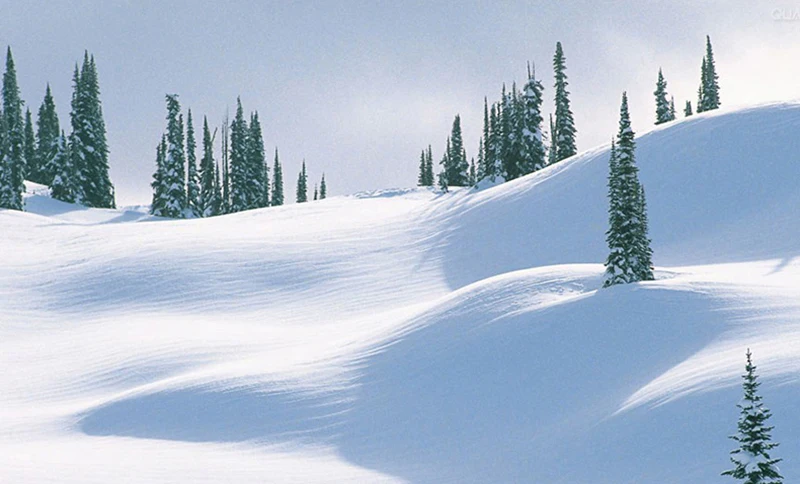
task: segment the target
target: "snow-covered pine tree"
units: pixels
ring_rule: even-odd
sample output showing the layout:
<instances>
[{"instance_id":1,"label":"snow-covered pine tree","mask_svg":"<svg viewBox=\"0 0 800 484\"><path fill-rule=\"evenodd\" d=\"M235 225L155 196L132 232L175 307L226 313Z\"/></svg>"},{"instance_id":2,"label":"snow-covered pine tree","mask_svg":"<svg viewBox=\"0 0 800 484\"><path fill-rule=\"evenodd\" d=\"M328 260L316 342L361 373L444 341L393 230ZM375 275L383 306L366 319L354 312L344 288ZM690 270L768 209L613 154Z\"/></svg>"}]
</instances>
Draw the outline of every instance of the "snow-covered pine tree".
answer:
<instances>
[{"instance_id":1,"label":"snow-covered pine tree","mask_svg":"<svg viewBox=\"0 0 800 484\"><path fill-rule=\"evenodd\" d=\"M552 113L549 117L549 121L550 131L549 129L550 144L548 150L548 157L547 164L550 165L554 164L558 160L556 159L557 153L557 145L556 140L555 127Z\"/></svg>"},{"instance_id":2,"label":"snow-covered pine tree","mask_svg":"<svg viewBox=\"0 0 800 484\"><path fill-rule=\"evenodd\" d=\"M224 213L223 211L222 187L220 179L220 169L219 164L215 164L214 171L214 192L215 202L214 204L210 203L209 204L214 215L220 215Z\"/></svg>"},{"instance_id":3,"label":"snow-covered pine tree","mask_svg":"<svg viewBox=\"0 0 800 484\"><path fill-rule=\"evenodd\" d=\"M166 165L165 161L166 157L166 137L162 134L161 140L158 144L156 150L156 169L153 175L153 179L151 186L153 190L153 194L150 209L150 214L157 216L164 216L165 212L165 205L167 198L167 190L165 184L166 174Z\"/></svg>"},{"instance_id":4,"label":"snow-covered pine tree","mask_svg":"<svg viewBox=\"0 0 800 484\"><path fill-rule=\"evenodd\" d=\"M162 216L173 218L180 218L184 216L187 207L186 200L186 183L185 166L186 160L184 144L184 134L183 119L177 93L166 95L167 115L166 150L164 154L164 169L162 175L163 192L164 202Z\"/></svg>"},{"instance_id":5,"label":"snow-covered pine tree","mask_svg":"<svg viewBox=\"0 0 800 484\"><path fill-rule=\"evenodd\" d=\"M24 123L22 109L23 102L20 97L20 91L18 86L15 66L10 46L7 50L6 68L3 78L2 94L3 100L3 112L5 127L5 160L2 164L3 173L0 178L4 180L4 184L0 189L0 208L22 210L23 204L24 181L26 164L24 149Z\"/></svg>"},{"instance_id":6,"label":"snow-covered pine tree","mask_svg":"<svg viewBox=\"0 0 800 484\"><path fill-rule=\"evenodd\" d=\"M296 203L303 203L308 201L307 176L305 160L303 160L301 170L298 176L297 186L296 191Z\"/></svg>"},{"instance_id":7,"label":"snow-covered pine tree","mask_svg":"<svg viewBox=\"0 0 800 484\"><path fill-rule=\"evenodd\" d=\"M521 93L519 114L521 130L520 176L523 176L546 167L546 156L541 125L543 118L541 112L543 86L540 81L535 79L535 72L528 64L528 79Z\"/></svg>"},{"instance_id":8,"label":"snow-covered pine tree","mask_svg":"<svg viewBox=\"0 0 800 484\"><path fill-rule=\"evenodd\" d=\"M38 159L37 155L35 133L34 133L32 117L30 109L26 109L24 125L23 147L24 157L26 161L25 174L25 179L38 183L41 178L41 164Z\"/></svg>"},{"instance_id":9,"label":"snow-covered pine tree","mask_svg":"<svg viewBox=\"0 0 800 484\"><path fill-rule=\"evenodd\" d=\"M435 180L433 168L432 148L430 144L427 149L426 157L425 174L426 186L433 186Z\"/></svg>"},{"instance_id":10,"label":"snow-covered pine tree","mask_svg":"<svg viewBox=\"0 0 800 484\"><path fill-rule=\"evenodd\" d=\"M674 121L676 118L676 113L674 100L674 96L671 96L670 99L669 105L669 109L670 121Z\"/></svg>"},{"instance_id":11,"label":"snow-covered pine tree","mask_svg":"<svg viewBox=\"0 0 800 484\"><path fill-rule=\"evenodd\" d=\"M565 59L561 43L557 42L553 62L555 78L555 140L556 150L555 161L557 162L574 155L577 153L576 142L576 131L574 123L573 114L570 108L569 92L567 89L568 83L567 81Z\"/></svg>"},{"instance_id":12,"label":"snow-covered pine tree","mask_svg":"<svg viewBox=\"0 0 800 484\"><path fill-rule=\"evenodd\" d=\"M61 131L54 101L52 95L50 87L48 82L43 101L38 111L37 128L36 139L37 137L37 155L38 161L41 165L40 177L39 180L32 180L46 185L50 185L54 175L49 169L50 164L58 149L58 145Z\"/></svg>"},{"instance_id":13,"label":"snow-covered pine tree","mask_svg":"<svg viewBox=\"0 0 800 484\"><path fill-rule=\"evenodd\" d=\"M187 200L186 207L188 216L194 217L198 217L202 216L202 210L201 206L199 176L197 171L196 152L196 141L191 110L187 110L186 127L186 153L187 167L186 196Z\"/></svg>"},{"instance_id":14,"label":"snow-covered pine tree","mask_svg":"<svg viewBox=\"0 0 800 484\"><path fill-rule=\"evenodd\" d=\"M500 123L498 115L499 105L493 104L490 109L489 128L489 137L485 144L485 160L484 177L494 182L500 173L499 162L501 146L501 142Z\"/></svg>"},{"instance_id":15,"label":"snow-covered pine tree","mask_svg":"<svg viewBox=\"0 0 800 484\"><path fill-rule=\"evenodd\" d=\"M706 53L703 62L703 67L701 70L701 82L700 97L697 108L697 112L703 112L719 108L720 104L718 76L716 70L710 36L706 36Z\"/></svg>"},{"instance_id":16,"label":"snow-covered pine tree","mask_svg":"<svg viewBox=\"0 0 800 484\"><path fill-rule=\"evenodd\" d=\"M69 183L80 188L74 195L74 203L85 204L85 188L87 184L85 177L86 170L84 169L86 148L84 144L84 138L81 134L87 124L85 112L85 96L80 71L76 62L74 69L73 78L73 89L71 101L70 122L72 130L68 139L68 153L71 159L70 164L76 180Z\"/></svg>"},{"instance_id":17,"label":"snow-covered pine tree","mask_svg":"<svg viewBox=\"0 0 800 484\"><path fill-rule=\"evenodd\" d=\"M324 171L321 178L320 187L320 200L325 199L326 199L327 195L327 188Z\"/></svg>"},{"instance_id":18,"label":"snow-covered pine tree","mask_svg":"<svg viewBox=\"0 0 800 484\"><path fill-rule=\"evenodd\" d=\"M472 187L476 184L477 176L475 159L473 157L470 162L469 167L468 182L468 186Z\"/></svg>"},{"instance_id":19,"label":"snow-covered pine tree","mask_svg":"<svg viewBox=\"0 0 800 484\"><path fill-rule=\"evenodd\" d=\"M444 171L444 170L440 172L437 174L438 180L437 184L439 188L443 193L447 193L449 191L448 186L446 175Z\"/></svg>"},{"instance_id":20,"label":"snow-covered pine tree","mask_svg":"<svg viewBox=\"0 0 800 484\"><path fill-rule=\"evenodd\" d=\"M654 92L656 108L656 119L655 124L657 125L671 121L670 108L670 104L667 98L667 90L666 92L667 83L663 76L661 69L659 67L656 89Z\"/></svg>"},{"instance_id":21,"label":"snow-covered pine tree","mask_svg":"<svg viewBox=\"0 0 800 484\"><path fill-rule=\"evenodd\" d=\"M512 91L509 95L506 91L505 85L503 85L499 110L499 127L500 131L498 152L499 154L498 165L499 173L503 176L505 180L510 180L518 177L518 166L520 147L518 140L520 131L518 131L519 126L517 112L517 99L516 86L512 85Z\"/></svg>"},{"instance_id":22,"label":"snow-covered pine tree","mask_svg":"<svg viewBox=\"0 0 800 484\"><path fill-rule=\"evenodd\" d=\"M606 271L604 287L621 284L653 279L650 243L648 236L646 209L644 193L638 178L638 169L635 163L635 148L634 133L631 128L626 92L623 93L618 133L615 146L613 143L609 167L608 193L609 201L609 228L606 234L609 251L609 255L605 263Z\"/></svg>"},{"instance_id":23,"label":"snow-covered pine tree","mask_svg":"<svg viewBox=\"0 0 800 484\"><path fill-rule=\"evenodd\" d=\"M229 178L230 188L230 212L238 212L252 208L251 203L253 196L249 179L251 170L249 169L247 155L247 147L248 127L244 116L240 98L237 98L237 104L236 113L230 127L230 169Z\"/></svg>"},{"instance_id":24,"label":"snow-covered pine tree","mask_svg":"<svg viewBox=\"0 0 800 484\"><path fill-rule=\"evenodd\" d=\"M58 200L70 203L76 202L82 193L82 187L77 183L80 179L73 164L73 158L70 156L67 138L63 130L56 140L56 147L55 152L46 168L48 173L52 173L52 179L50 183L51 192L51 196Z\"/></svg>"},{"instance_id":25,"label":"snow-covered pine tree","mask_svg":"<svg viewBox=\"0 0 800 484\"><path fill-rule=\"evenodd\" d=\"M248 185L250 198L249 203L249 208L261 208L269 206L269 177L267 169L263 137L258 112L251 113L250 125L247 140L247 144Z\"/></svg>"},{"instance_id":26,"label":"snow-covered pine tree","mask_svg":"<svg viewBox=\"0 0 800 484\"><path fill-rule=\"evenodd\" d=\"M199 173L199 193L198 202L199 216L204 217L211 217L219 214L221 198L218 194L219 187L218 182L219 178L213 153L213 139L208 126L207 117L204 116L203 123L203 155L200 162Z\"/></svg>"},{"instance_id":27,"label":"snow-covered pine tree","mask_svg":"<svg viewBox=\"0 0 800 484\"><path fill-rule=\"evenodd\" d=\"M454 119L450 137L448 140L448 165L445 167L448 185L463 186L468 186L468 174L469 166L466 157L463 142L460 115L456 115Z\"/></svg>"},{"instance_id":28,"label":"snow-covered pine tree","mask_svg":"<svg viewBox=\"0 0 800 484\"><path fill-rule=\"evenodd\" d=\"M0 208L6 208L14 197L14 193L12 179L12 167L10 161L11 159L8 150L8 134L4 114L0 107Z\"/></svg>"},{"instance_id":29,"label":"snow-covered pine tree","mask_svg":"<svg viewBox=\"0 0 800 484\"><path fill-rule=\"evenodd\" d=\"M418 186L427 186L426 171L426 154L424 148L421 152L419 167L418 182Z\"/></svg>"},{"instance_id":30,"label":"snow-covered pine tree","mask_svg":"<svg viewBox=\"0 0 800 484\"><path fill-rule=\"evenodd\" d=\"M733 450L730 458L734 468L722 473L723 476L730 476L747 484L783 484L783 478L777 465L782 459L771 458L770 451L780 444L772 442L771 433L774 427L766 425L772 414L764 405L758 391L760 385L756 372L756 367L752 362L752 355L748 347L746 355L747 361L743 378L744 399L736 406L740 409L737 434L729 437L739 443L739 447Z\"/></svg>"},{"instance_id":31,"label":"snow-covered pine tree","mask_svg":"<svg viewBox=\"0 0 800 484\"><path fill-rule=\"evenodd\" d=\"M319 193L318 192L318 186L315 182L313 196L313 200L316 201L318 200Z\"/></svg>"},{"instance_id":32,"label":"snow-covered pine tree","mask_svg":"<svg viewBox=\"0 0 800 484\"><path fill-rule=\"evenodd\" d=\"M684 116L687 117L691 116L693 113L692 108L691 101L687 100L685 103L684 112Z\"/></svg>"},{"instance_id":33,"label":"snow-covered pine tree","mask_svg":"<svg viewBox=\"0 0 800 484\"><path fill-rule=\"evenodd\" d=\"M483 129L481 138L479 139L478 162L476 176L476 182L483 179L487 176L487 170L486 166L487 162L487 145L489 141L490 131L490 124L487 98L485 96L484 101L484 106Z\"/></svg>"},{"instance_id":34,"label":"snow-covered pine tree","mask_svg":"<svg viewBox=\"0 0 800 484\"><path fill-rule=\"evenodd\" d=\"M85 52L84 61L81 71L78 87L78 107L82 112L80 117L81 123L73 126L73 135L82 141L77 146L78 151L77 155L82 161L80 167L83 171L82 175L84 187L85 204L92 207L105 208L115 208L114 189L109 177L108 149L105 125L100 97L99 81L94 57Z\"/></svg>"},{"instance_id":35,"label":"snow-covered pine tree","mask_svg":"<svg viewBox=\"0 0 800 484\"><path fill-rule=\"evenodd\" d=\"M445 149L440 162L441 170L437 177L438 184L441 189L443 183L446 187L449 183L447 177L448 170L451 164L450 160L451 148L451 141L449 136L448 136Z\"/></svg>"},{"instance_id":36,"label":"snow-covered pine tree","mask_svg":"<svg viewBox=\"0 0 800 484\"><path fill-rule=\"evenodd\" d=\"M284 187L282 173L282 167L279 160L279 156L277 146L275 150L273 169L273 176L271 200L271 206L280 206L284 204Z\"/></svg>"}]
</instances>

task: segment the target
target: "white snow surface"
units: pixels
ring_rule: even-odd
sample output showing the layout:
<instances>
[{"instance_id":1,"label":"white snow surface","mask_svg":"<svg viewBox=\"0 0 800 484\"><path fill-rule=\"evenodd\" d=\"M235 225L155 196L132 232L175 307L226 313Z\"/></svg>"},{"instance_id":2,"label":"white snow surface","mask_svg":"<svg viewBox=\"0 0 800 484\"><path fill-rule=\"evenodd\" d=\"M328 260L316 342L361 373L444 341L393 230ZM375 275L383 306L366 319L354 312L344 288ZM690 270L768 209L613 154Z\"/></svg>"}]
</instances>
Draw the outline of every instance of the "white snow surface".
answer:
<instances>
[{"instance_id":1,"label":"white snow surface","mask_svg":"<svg viewBox=\"0 0 800 484\"><path fill-rule=\"evenodd\" d=\"M148 217L145 208L96 211L54 201L39 187L29 186L25 212L0 212L0 482L51 483L274 483L361 482L468 483L723 483L736 426L746 348L751 348L763 382L761 392L771 412L784 481L800 483L800 421L796 417L800 388L800 236L800 104L784 103L702 114L664 125L637 137L637 160L647 193L657 281L601 289L605 243L608 146L597 148L513 182L444 194L428 189L393 189L207 219L172 221Z\"/></svg>"}]
</instances>

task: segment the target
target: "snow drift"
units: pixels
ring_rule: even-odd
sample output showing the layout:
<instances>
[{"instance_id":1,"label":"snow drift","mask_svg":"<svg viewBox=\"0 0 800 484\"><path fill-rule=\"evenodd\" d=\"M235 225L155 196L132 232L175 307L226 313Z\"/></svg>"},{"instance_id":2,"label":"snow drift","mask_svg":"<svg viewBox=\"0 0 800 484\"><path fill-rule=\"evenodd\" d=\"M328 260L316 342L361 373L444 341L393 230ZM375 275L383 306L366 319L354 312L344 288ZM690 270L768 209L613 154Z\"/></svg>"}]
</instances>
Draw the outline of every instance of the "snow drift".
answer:
<instances>
[{"instance_id":1,"label":"snow drift","mask_svg":"<svg viewBox=\"0 0 800 484\"><path fill-rule=\"evenodd\" d=\"M0 477L11 482L399 482L722 483L735 427L745 349L750 346L765 383L761 390L770 408L786 483L800 479L800 422L792 418L800 392L800 232L797 154L800 104L786 103L698 115L651 130L637 139L637 159L646 190L658 281L599 290L605 256L607 147L598 148L521 179L480 191L460 190L444 196L424 189L382 191L202 220L156 221L138 211L91 211L30 194L26 213L0 211L0 274L0 424Z\"/></svg>"}]
</instances>

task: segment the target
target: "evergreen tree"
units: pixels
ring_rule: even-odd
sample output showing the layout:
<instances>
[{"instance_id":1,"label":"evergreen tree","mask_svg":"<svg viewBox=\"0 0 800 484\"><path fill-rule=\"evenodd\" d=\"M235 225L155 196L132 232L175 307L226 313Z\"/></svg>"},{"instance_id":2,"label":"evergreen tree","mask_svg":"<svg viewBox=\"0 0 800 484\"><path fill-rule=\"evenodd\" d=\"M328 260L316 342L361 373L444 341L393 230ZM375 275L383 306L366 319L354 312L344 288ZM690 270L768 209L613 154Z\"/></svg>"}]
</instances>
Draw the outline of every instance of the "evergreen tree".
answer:
<instances>
[{"instance_id":1,"label":"evergreen tree","mask_svg":"<svg viewBox=\"0 0 800 484\"><path fill-rule=\"evenodd\" d=\"M654 94L656 102L656 119L655 123L656 125L671 121L670 108L670 104L667 98L667 90L666 92L667 83L664 78L661 69L659 69L656 87Z\"/></svg>"},{"instance_id":2,"label":"evergreen tree","mask_svg":"<svg viewBox=\"0 0 800 484\"><path fill-rule=\"evenodd\" d=\"M565 61L561 43L557 42L553 63L555 74L555 130L552 135L555 139L555 161L557 162L574 155L577 153L576 142L576 130L574 124L573 114L570 108L569 92L567 89L568 82L567 81Z\"/></svg>"},{"instance_id":3,"label":"evergreen tree","mask_svg":"<svg viewBox=\"0 0 800 484\"><path fill-rule=\"evenodd\" d=\"M770 451L780 444L771 441L771 431L775 428L767 425L767 421L773 415L764 405L758 391L760 383L756 374L756 367L752 363L752 357L749 347L746 354L747 361L743 378L744 399L737 406L740 410L740 416L738 422L738 433L729 438L739 443L739 447L731 452L731 462L735 465L733 469L723 472L722 475L745 481L745 484L783 484L783 479L777 465L782 459L775 459L770 456Z\"/></svg>"},{"instance_id":4,"label":"evergreen tree","mask_svg":"<svg viewBox=\"0 0 800 484\"><path fill-rule=\"evenodd\" d=\"M71 159L72 172L77 179L69 183L80 188L74 194L74 203L85 204L85 187L87 184L85 177L86 170L84 169L86 148L84 144L84 136L80 135L85 131L84 126L88 124L85 114L85 107L86 102L79 69L76 62L74 69L73 78L73 89L71 103L70 119L72 130L69 136L68 142L69 148L67 151Z\"/></svg>"},{"instance_id":5,"label":"evergreen tree","mask_svg":"<svg viewBox=\"0 0 800 484\"><path fill-rule=\"evenodd\" d=\"M488 158L487 153L487 149L490 137L490 123L488 105L488 101L486 97L484 99L484 107L483 130L482 136L479 141L477 175L477 180L481 180L487 176L487 172L491 171L487 169L487 162Z\"/></svg>"},{"instance_id":6,"label":"evergreen tree","mask_svg":"<svg viewBox=\"0 0 800 484\"><path fill-rule=\"evenodd\" d=\"M229 154L229 128L230 126L227 113L223 121L221 132L222 137L221 146L222 174L222 183L221 192L222 200L220 213L225 214L231 212L230 193Z\"/></svg>"},{"instance_id":7,"label":"evergreen tree","mask_svg":"<svg viewBox=\"0 0 800 484\"><path fill-rule=\"evenodd\" d=\"M522 109L517 89L514 82L510 95L504 97L505 101L502 112L504 116L504 130L502 163L503 173L506 180L511 180L521 176L522 162L522 147L523 127L521 117Z\"/></svg>"},{"instance_id":8,"label":"evergreen tree","mask_svg":"<svg viewBox=\"0 0 800 484\"><path fill-rule=\"evenodd\" d=\"M499 162L500 162L501 140L502 134L500 131L500 123L498 115L499 105L493 104L490 109L488 141L485 142L485 160L484 177L490 179L493 183L500 173Z\"/></svg>"},{"instance_id":9,"label":"evergreen tree","mask_svg":"<svg viewBox=\"0 0 800 484\"><path fill-rule=\"evenodd\" d=\"M284 204L284 190L282 172L282 167L279 160L278 150L276 146L275 152L273 170L273 187L271 197L271 206L280 206Z\"/></svg>"},{"instance_id":10,"label":"evergreen tree","mask_svg":"<svg viewBox=\"0 0 800 484\"><path fill-rule=\"evenodd\" d=\"M444 171L441 171L438 175L438 186L441 191L445 193L446 193L450 190L448 190L448 185L446 175Z\"/></svg>"},{"instance_id":11,"label":"evergreen tree","mask_svg":"<svg viewBox=\"0 0 800 484\"><path fill-rule=\"evenodd\" d=\"M48 83L44 99L38 111L37 128L36 139L37 137L37 162L41 168L38 180L32 178L32 180L42 184L51 185L55 173L48 170L52 160L58 151L58 145L61 131L56 109L49 84Z\"/></svg>"},{"instance_id":12,"label":"evergreen tree","mask_svg":"<svg viewBox=\"0 0 800 484\"><path fill-rule=\"evenodd\" d=\"M418 181L418 186L427 186L427 179L426 174L427 162L426 153L424 149L421 152L419 168Z\"/></svg>"},{"instance_id":13,"label":"evergreen tree","mask_svg":"<svg viewBox=\"0 0 800 484\"><path fill-rule=\"evenodd\" d=\"M701 69L701 82L699 90L699 96L697 108L697 112L703 112L719 108L720 104L718 76L716 72L715 64L710 37L707 35L706 50Z\"/></svg>"},{"instance_id":14,"label":"evergreen tree","mask_svg":"<svg viewBox=\"0 0 800 484\"><path fill-rule=\"evenodd\" d=\"M237 212L254 208L253 202L256 198L253 188L255 181L251 179L252 172L248 158L248 129L239 97L237 100L237 107L235 116L230 129L230 181L231 212Z\"/></svg>"},{"instance_id":15,"label":"evergreen tree","mask_svg":"<svg viewBox=\"0 0 800 484\"><path fill-rule=\"evenodd\" d=\"M56 146L55 153L46 168L48 172L54 174L50 184L51 192L51 196L55 199L70 203L74 203L78 201L79 197L82 193L82 187L79 186L78 182L80 178L75 167L72 163L73 159L70 155L66 134L62 131L56 141Z\"/></svg>"},{"instance_id":16,"label":"evergreen tree","mask_svg":"<svg viewBox=\"0 0 800 484\"><path fill-rule=\"evenodd\" d=\"M691 116L693 113L692 108L691 101L687 100L685 104L684 112L684 116L687 117Z\"/></svg>"},{"instance_id":17,"label":"evergreen tree","mask_svg":"<svg viewBox=\"0 0 800 484\"><path fill-rule=\"evenodd\" d=\"M223 207L222 188L220 178L220 168L218 164L215 164L214 171L214 192L213 192L215 199L213 204L209 203L210 210L211 210L213 215L219 215L223 214Z\"/></svg>"},{"instance_id":18,"label":"evergreen tree","mask_svg":"<svg viewBox=\"0 0 800 484\"><path fill-rule=\"evenodd\" d=\"M307 174L306 169L305 160L303 160L302 167L300 172L298 178L296 193L296 203L303 203L308 201L307 182Z\"/></svg>"},{"instance_id":19,"label":"evergreen tree","mask_svg":"<svg viewBox=\"0 0 800 484\"><path fill-rule=\"evenodd\" d=\"M550 114L549 119L549 128L550 126L549 134L549 138L550 144L548 148L548 153L547 164L550 165L554 164L556 161L557 148L556 141L555 132L555 128L552 114Z\"/></svg>"},{"instance_id":20,"label":"evergreen tree","mask_svg":"<svg viewBox=\"0 0 800 484\"><path fill-rule=\"evenodd\" d=\"M438 182L440 189L444 183L444 186L448 186L449 182L447 177L448 169L450 166L451 142L450 137L447 137L446 147L441 160L440 161L440 165L442 168L438 176Z\"/></svg>"},{"instance_id":21,"label":"evergreen tree","mask_svg":"<svg viewBox=\"0 0 800 484\"><path fill-rule=\"evenodd\" d=\"M249 178L248 183L250 199L249 202L250 208L261 208L269 206L269 177L266 162L265 152L262 131L258 114L259 113L255 112L251 115L249 133L247 140L248 149L247 151L248 173Z\"/></svg>"},{"instance_id":22,"label":"evergreen tree","mask_svg":"<svg viewBox=\"0 0 800 484\"><path fill-rule=\"evenodd\" d=\"M448 185L463 186L468 185L468 172L469 168L464 148L461 128L460 115L456 115L453 124L451 135L448 141L448 149L447 164L445 168Z\"/></svg>"},{"instance_id":23,"label":"evergreen tree","mask_svg":"<svg viewBox=\"0 0 800 484\"><path fill-rule=\"evenodd\" d=\"M498 109L499 128L497 137L498 143L498 173L502 175L506 181L516 177L517 157L512 144L514 137L514 99L515 89L512 89L512 93L508 94L503 84L500 103Z\"/></svg>"},{"instance_id":24,"label":"evergreen tree","mask_svg":"<svg viewBox=\"0 0 800 484\"><path fill-rule=\"evenodd\" d=\"M468 186L473 187L476 183L477 177L475 160L473 156L470 162L469 168L468 181Z\"/></svg>"},{"instance_id":25,"label":"evergreen tree","mask_svg":"<svg viewBox=\"0 0 800 484\"><path fill-rule=\"evenodd\" d=\"M674 101L674 96L670 96L669 109L669 121L672 121L676 119L676 113Z\"/></svg>"},{"instance_id":26,"label":"evergreen tree","mask_svg":"<svg viewBox=\"0 0 800 484\"><path fill-rule=\"evenodd\" d=\"M3 184L0 188L0 208L22 210L23 204L24 180L26 164L24 148L24 124L22 110L23 103L20 96L15 66L10 47L7 48L6 68L3 78L2 94L3 100L3 112L5 128L5 158L1 165L3 172L0 176Z\"/></svg>"},{"instance_id":27,"label":"evergreen tree","mask_svg":"<svg viewBox=\"0 0 800 484\"><path fill-rule=\"evenodd\" d=\"M115 208L114 189L109 177L108 150L105 126L100 98L99 82L94 57L85 52L83 65L76 86L75 101L73 117L71 152L81 161L77 164L81 170L85 204L91 207L106 208Z\"/></svg>"},{"instance_id":28,"label":"evergreen tree","mask_svg":"<svg viewBox=\"0 0 800 484\"><path fill-rule=\"evenodd\" d=\"M39 183L41 171L41 167L37 155L35 133L34 133L32 117L30 109L26 109L24 125L23 150L26 163L25 171L27 180L33 181Z\"/></svg>"},{"instance_id":29,"label":"evergreen tree","mask_svg":"<svg viewBox=\"0 0 800 484\"><path fill-rule=\"evenodd\" d=\"M219 176L213 153L213 140L208 125L207 119L204 115L203 126L203 155L200 162L199 177L199 193L198 202L199 216L204 217L211 217L219 214L221 202L221 195L218 194L219 188Z\"/></svg>"},{"instance_id":30,"label":"evergreen tree","mask_svg":"<svg viewBox=\"0 0 800 484\"><path fill-rule=\"evenodd\" d=\"M521 96L519 114L521 129L520 175L526 175L546 167L546 155L541 126L543 119L541 112L543 86L540 81L535 79L535 74L528 65L528 78Z\"/></svg>"},{"instance_id":31,"label":"evergreen tree","mask_svg":"<svg viewBox=\"0 0 800 484\"><path fill-rule=\"evenodd\" d=\"M325 199L326 199L327 195L327 187L325 178L325 174L323 173L321 178L320 187L320 200Z\"/></svg>"},{"instance_id":32,"label":"evergreen tree","mask_svg":"<svg viewBox=\"0 0 800 484\"><path fill-rule=\"evenodd\" d=\"M162 216L174 218L184 217L187 206L186 201L186 179L185 168L186 160L184 144L184 134L183 119L177 94L166 95L167 109L167 118L166 150L163 154L164 159L162 176L163 198L163 209Z\"/></svg>"},{"instance_id":33,"label":"evergreen tree","mask_svg":"<svg viewBox=\"0 0 800 484\"><path fill-rule=\"evenodd\" d=\"M316 201L318 200L318 188L317 184L314 185L313 200Z\"/></svg>"},{"instance_id":34,"label":"evergreen tree","mask_svg":"<svg viewBox=\"0 0 800 484\"><path fill-rule=\"evenodd\" d=\"M432 149L430 144L429 144L426 155L425 168L425 176L426 186L433 186L435 181L434 176L433 168Z\"/></svg>"},{"instance_id":35,"label":"evergreen tree","mask_svg":"<svg viewBox=\"0 0 800 484\"><path fill-rule=\"evenodd\" d=\"M153 190L153 194L150 209L150 214L157 216L164 216L165 212L167 196L167 188L165 187L166 171L165 155L166 149L166 138L163 134L161 140L156 149L156 169L153 175L153 179L151 186Z\"/></svg>"},{"instance_id":36,"label":"evergreen tree","mask_svg":"<svg viewBox=\"0 0 800 484\"><path fill-rule=\"evenodd\" d=\"M202 216L201 200L200 195L200 182L197 170L196 153L196 143L191 110L188 110L186 121L186 149L187 171L187 182L186 186L187 208L188 213L193 217L198 217Z\"/></svg>"},{"instance_id":37,"label":"evergreen tree","mask_svg":"<svg viewBox=\"0 0 800 484\"><path fill-rule=\"evenodd\" d=\"M634 133L631 128L626 92L623 93L618 134L615 146L613 143L609 165L609 228L606 234L609 251L609 255L606 261L606 275L604 287L621 284L653 279L652 264L652 254L648 232L644 192L640 183L634 155L635 149Z\"/></svg>"}]
</instances>

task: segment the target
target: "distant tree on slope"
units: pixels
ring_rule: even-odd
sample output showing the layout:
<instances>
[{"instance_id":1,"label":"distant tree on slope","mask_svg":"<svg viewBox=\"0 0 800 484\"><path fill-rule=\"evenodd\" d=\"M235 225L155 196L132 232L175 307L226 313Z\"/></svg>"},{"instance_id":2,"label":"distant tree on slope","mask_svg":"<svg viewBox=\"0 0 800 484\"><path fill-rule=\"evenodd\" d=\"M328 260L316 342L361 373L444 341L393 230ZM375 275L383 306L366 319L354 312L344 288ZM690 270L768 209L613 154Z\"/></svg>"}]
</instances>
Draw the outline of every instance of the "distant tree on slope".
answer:
<instances>
[{"instance_id":1,"label":"distant tree on slope","mask_svg":"<svg viewBox=\"0 0 800 484\"><path fill-rule=\"evenodd\" d=\"M191 110L188 110L186 121L186 153L187 167L186 196L187 200L186 207L188 213L193 217L198 217L202 216L200 189L200 181L197 169L196 154L196 141Z\"/></svg>"},{"instance_id":2,"label":"distant tree on slope","mask_svg":"<svg viewBox=\"0 0 800 484\"><path fill-rule=\"evenodd\" d=\"M46 89L45 96L38 112L37 127L37 156L40 167L39 180L32 180L46 185L50 185L55 174L48 169L58 149L59 138L61 131L55 105L49 84Z\"/></svg>"},{"instance_id":3,"label":"distant tree on slope","mask_svg":"<svg viewBox=\"0 0 800 484\"><path fill-rule=\"evenodd\" d=\"M783 479L776 464L783 459L775 459L770 456L770 451L780 444L771 441L771 432L774 427L765 425L772 415L762 402L762 398L757 391L760 384L757 380L756 367L752 363L752 355L748 348L746 355L747 361L743 378L744 397L737 406L740 410L740 416L738 422L738 433L729 438L739 443L739 447L731 452L731 461L734 465L733 469L723 472L722 475L745 481L745 484L783 484Z\"/></svg>"},{"instance_id":4,"label":"distant tree on slope","mask_svg":"<svg viewBox=\"0 0 800 484\"><path fill-rule=\"evenodd\" d=\"M656 125L671 121L675 118L671 110L670 103L667 98L667 90L666 92L667 83L663 76L662 70L659 68L656 86L654 93L656 105L656 119L655 123Z\"/></svg>"},{"instance_id":5,"label":"distant tree on slope","mask_svg":"<svg viewBox=\"0 0 800 484\"><path fill-rule=\"evenodd\" d=\"M276 146L275 151L273 169L273 177L271 199L271 206L280 206L284 204L284 189L282 171L282 167L279 160L278 150Z\"/></svg>"},{"instance_id":6,"label":"distant tree on slope","mask_svg":"<svg viewBox=\"0 0 800 484\"><path fill-rule=\"evenodd\" d=\"M720 103L718 75L717 75L710 37L706 36L706 52L701 67L701 81L698 93L698 98L697 111L698 113L720 108Z\"/></svg>"},{"instance_id":7,"label":"distant tree on slope","mask_svg":"<svg viewBox=\"0 0 800 484\"><path fill-rule=\"evenodd\" d=\"M321 178L319 196L320 200L325 199L326 199L327 195L327 187L325 178L325 174L323 173Z\"/></svg>"},{"instance_id":8,"label":"distant tree on slope","mask_svg":"<svg viewBox=\"0 0 800 484\"><path fill-rule=\"evenodd\" d=\"M616 139L616 144L612 143L609 165L608 193L609 203L609 228L606 234L609 251L609 255L605 263L606 269L604 287L653 279L652 256L648 234L648 227L644 191L638 179L638 169L635 163L635 148L634 133L631 128L626 92L623 93L618 133Z\"/></svg>"},{"instance_id":9,"label":"distant tree on slope","mask_svg":"<svg viewBox=\"0 0 800 484\"><path fill-rule=\"evenodd\" d=\"M556 149L555 162L560 161L577 153L576 142L576 131L574 123L573 115L570 108L569 91L567 89L568 82L567 81L565 59L562 48L561 43L557 42L553 63L555 74L555 132L550 134L555 137L555 145Z\"/></svg>"},{"instance_id":10,"label":"distant tree on slope","mask_svg":"<svg viewBox=\"0 0 800 484\"><path fill-rule=\"evenodd\" d=\"M691 101L687 100L685 104L684 112L684 116L687 117L691 116L693 113L692 108Z\"/></svg>"},{"instance_id":11,"label":"distant tree on slope","mask_svg":"<svg viewBox=\"0 0 800 484\"><path fill-rule=\"evenodd\" d=\"M303 161L301 170L298 176L297 186L296 193L296 203L304 203L308 201L307 176L305 161Z\"/></svg>"}]
</instances>

